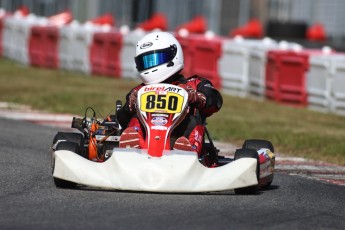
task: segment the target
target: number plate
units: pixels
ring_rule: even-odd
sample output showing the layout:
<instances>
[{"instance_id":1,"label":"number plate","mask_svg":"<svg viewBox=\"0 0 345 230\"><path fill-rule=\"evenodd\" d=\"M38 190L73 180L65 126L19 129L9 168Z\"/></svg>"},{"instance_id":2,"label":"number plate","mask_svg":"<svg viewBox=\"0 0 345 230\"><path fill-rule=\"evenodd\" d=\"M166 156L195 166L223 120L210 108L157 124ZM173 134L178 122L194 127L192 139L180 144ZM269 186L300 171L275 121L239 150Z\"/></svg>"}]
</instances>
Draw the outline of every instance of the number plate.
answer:
<instances>
[{"instance_id":1,"label":"number plate","mask_svg":"<svg viewBox=\"0 0 345 230\"><path fill-rule=\"evenodd\" d=\"M173 92L168 92L160 93L156 91L149 91L151 92L143 93L141 96L140 103L141 101L140 107L141 111L146 112L153 113L151 112L173 113L181 113L183 108L184 97L177 93Z\"/></svg>"}]
</instances>

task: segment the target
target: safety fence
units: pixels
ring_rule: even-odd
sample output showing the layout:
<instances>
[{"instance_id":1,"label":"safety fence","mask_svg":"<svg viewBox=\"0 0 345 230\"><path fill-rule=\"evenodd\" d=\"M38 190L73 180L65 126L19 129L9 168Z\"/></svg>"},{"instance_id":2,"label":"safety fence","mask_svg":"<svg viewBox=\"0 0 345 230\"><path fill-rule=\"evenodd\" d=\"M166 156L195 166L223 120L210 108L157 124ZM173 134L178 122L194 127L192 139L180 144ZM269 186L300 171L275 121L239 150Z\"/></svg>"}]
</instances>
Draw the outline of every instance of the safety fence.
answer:
<instances>
[{"instance_id":1,"label":"safety fence","mask_svg":"<svg viewBox=\"0 0 345 230\"><path fill-rule=\"evenodd\" d=\"M243 97L252 97L272 100L279 103L345 115L345 54L339 53L328 48L311 50L305 49L298 44L286 42L278 42L268 38L252 40L239 37L231 38L217 36L211 32L201 33L194 33L189 27L173 32L183 47L185 63L183 74L190 76L196 74L211 80L216 87L227 94ZM131 31L127 28L117 28L105 22L95 23L89 22L82 24L64 18L56 23L58 17L50 18L43 18L32 15L14 14L1 14L0 19L0 55L15 60L26 65L83 72L87 75L99 75L117 78L126 78L137 79L138 75L135 66L134 59L136 42L148 32L142 29L138 29Z\"/></svg>"}]
</instances>

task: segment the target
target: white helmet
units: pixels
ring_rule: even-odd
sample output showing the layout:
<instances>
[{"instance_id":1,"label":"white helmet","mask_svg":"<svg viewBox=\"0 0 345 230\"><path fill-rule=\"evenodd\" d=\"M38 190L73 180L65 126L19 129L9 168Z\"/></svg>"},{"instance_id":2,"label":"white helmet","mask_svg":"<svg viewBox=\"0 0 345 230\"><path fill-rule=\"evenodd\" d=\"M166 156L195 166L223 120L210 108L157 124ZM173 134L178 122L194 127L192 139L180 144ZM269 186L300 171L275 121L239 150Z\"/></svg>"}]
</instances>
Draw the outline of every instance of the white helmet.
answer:
<instances>
[{"instance_id":1,"label":"white helmet","mask_svg":"<svg viewBox=\"0 0 345 230\"><path fill-rule=\"evenodd\" d=\"M145 36L137 42L136 49L135 61L137 69L144 84L151 84L158 83L162 82L179 71L183 69L184 65L183 52L180 44L177 40L172 34L165 32L153 32Z\"/></svg>"}]
</instances>

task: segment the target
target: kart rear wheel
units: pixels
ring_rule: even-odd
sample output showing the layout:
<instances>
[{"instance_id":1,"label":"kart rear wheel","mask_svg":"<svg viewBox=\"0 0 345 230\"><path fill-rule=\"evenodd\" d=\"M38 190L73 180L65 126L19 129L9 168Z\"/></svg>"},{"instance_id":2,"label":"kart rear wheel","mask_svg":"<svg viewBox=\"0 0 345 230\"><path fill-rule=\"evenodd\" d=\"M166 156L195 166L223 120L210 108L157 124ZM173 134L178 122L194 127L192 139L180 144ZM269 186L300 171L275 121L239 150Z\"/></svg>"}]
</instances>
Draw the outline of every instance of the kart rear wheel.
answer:
<instances>
[{"instance_id":1,"label":"kart rear wheel","mask_svg":"<svg viewBox=\"0 0 345 230\"><path fill-rule=\"evenodd\" d=\"M267 140L251 139L249 140L245 140L245 142L243 144L242 148L245 148L254 149L258 151L259 150L262 148L265 148L270 149L271 152L274 153L274 148L271 142Z\"/></svg>"},{"instance_id":2,"label":"kart rear wheel","mask_svg":"<svg viewBox=\"0 0 345 230\"><path fill-rule=\"evenodd\" d=\"M259 150L262 148L264 148L269 149L273 154L274 152L274 148L271 142L267 140L253 139L249 139L251 140L245 140L245 142L243 144L242 148L245 148L254 149L258 151ZM263 187L268 187L273 181L273 173L272 175L269 182L264 185Z\"/></svg>"},{"instance_id":3,"label":"kart rear wheel","mask_svg":"<svg viewBox=\"0 0 345 230\"><path fill-rule=\"evenodd\" d=\"M257 160L257 164L256 171L257 180L259 180L260 171L259 164L259 157L257 152L255 149L243 148L241 149L237 149L235 153L234 160L237 160L243 158L253 158ZM258 192L259 186L257 185L252 185L254 186L249 186L247 187L234 189L235 193L235 194L244 195L254 194Z\"/></svg>"},{"instance_id":4,"label":"kart rear wheel","mask_svg":"<svg viewBox=\"0 0 345 230\"><path fill-rule=\"evenodd\" d=\"M75 153L78 153L79 151L79 146L77 143L69 141L62 141L58 143L56 147L56 150L64 150L71 151ZM72 182L57 178L54 178L54 182L56 186L56 187L63 188L75 188L77 184L73 182ZM54 173L54 166L55 162L53 162L52 163L52 169ZM52 160L54 161L54 159Z\"/></svg>"}]
</instances>

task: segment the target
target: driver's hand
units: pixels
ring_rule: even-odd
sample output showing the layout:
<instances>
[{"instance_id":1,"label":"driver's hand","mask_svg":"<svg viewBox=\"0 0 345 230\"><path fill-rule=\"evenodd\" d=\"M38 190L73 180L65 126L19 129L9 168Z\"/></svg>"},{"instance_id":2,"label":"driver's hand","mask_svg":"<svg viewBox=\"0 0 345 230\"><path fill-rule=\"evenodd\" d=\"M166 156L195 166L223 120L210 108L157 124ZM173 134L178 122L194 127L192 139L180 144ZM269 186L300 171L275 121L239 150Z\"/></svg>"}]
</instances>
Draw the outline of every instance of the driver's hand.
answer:
<instances>
[{"instance_id":1,"label":"driver's hand","mask_svg":"<svg viewBox=\"0 0 345 230\"><path fill-rule=\"evenodd\" d=\"M129 96L129 106L130 112L135 112L136 110L137 99L137 95L138 91L134 89L135 90L132 90Z\"/></svg>"},{"instance_id":2,"label":"driver's hand","mask_svg":"<svg viewBox=\"0 0 345 230\"><path fill-rule=\"evenodd\" d=\"M188 92L188 102L190 105L194 105L199 109L203 109L205 107L206 103L206 98L204 94L200 92L198 92L193 88L190 86L184 86L186 87L182 87Z\"/></svg>"}]
</instances>

